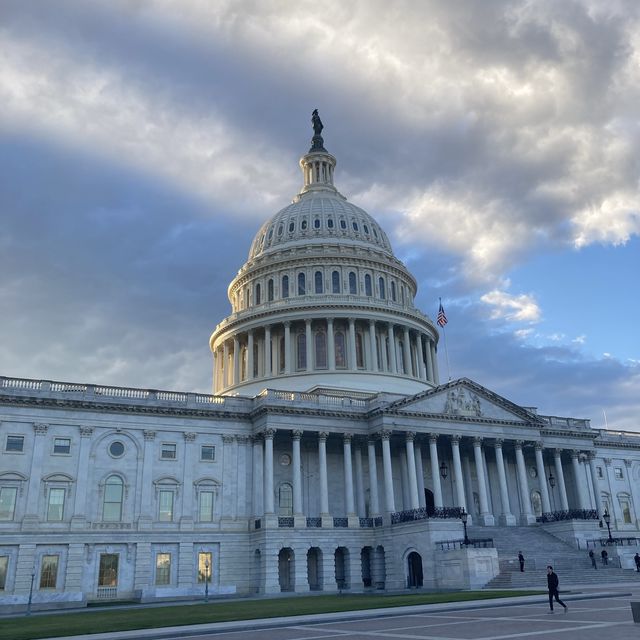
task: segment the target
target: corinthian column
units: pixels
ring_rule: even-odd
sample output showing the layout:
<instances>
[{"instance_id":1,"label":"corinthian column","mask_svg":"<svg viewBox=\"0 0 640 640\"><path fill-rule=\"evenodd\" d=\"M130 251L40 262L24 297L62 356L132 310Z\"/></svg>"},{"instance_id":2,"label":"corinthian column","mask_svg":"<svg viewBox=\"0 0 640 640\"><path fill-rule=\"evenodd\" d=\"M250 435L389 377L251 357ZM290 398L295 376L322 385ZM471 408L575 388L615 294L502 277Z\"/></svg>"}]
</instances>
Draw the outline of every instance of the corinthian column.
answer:
<instances>
[{"instance_id":1,"label":"corinthian column","mask_svg":"<svg viewBox=\"0 0 640 640\"><path fill-rule=\"evenodd\" d=\"M379 367L377 357L377 350L376 337L375 322L372 318L369 321L369 337L370 341L371 361L370 369L373 371L378 371Z\"/></svg>"},{"instance_id":2,"label":"corinthian column","mask_svg":"<svg viewBox=\"0 0 640 640\"><path fill-rule=\"evenodd\" d=\"M413 509L418 509L420 505L419 502L418 486L417 482L415 458L414 446L415 432L406 432L406 442L407 468L408 474L410 495L411 507Z\"/></svg>"},{"instance_id":3,"label":"corinthian column","mask_svg":"<svg viewBox=\"0 0 640 640\"><path fill-rule=\"evenodd\" d=\"M320 432L318 442L319 467L320 481L320 505L321 517L329 517L328 488L327 463L326 448L326 441L329 434L326 432Z\"/></svg>"},{"instance_id":4,"label":"corinthian column","mask_svg":"<svg viewBox=\"0 0 640 640\"><path fill-rule=\"evenodd\" d=\"M542 443L538 442L535 445L535 453L538 476L541 493L543 513L547 513L551 512L550 500L548 491L547 482L543 459L542 451L543 447Z\"/></svg>"},{"instance_id":5,"label":"corinthian column","mask_svg":"<svg viewBox=\"0 0 640 640\"><path fill-rule=\"evenodd\" d=\"M554 449L554 459L560 497L562 510L566 511L569 510L568 502L561 457L562 449Z\"/></svg>"},{"instance_id":6,"label":"corinthian column","mask_svg":"<svg viewBox=\"0 0 640 640\"><path fill-rule=\"evenodd\" d=\"M466 501L463 477L461 461L459 448L460 436L454 434L451 438L452 455L454 470L454 476L456 485L457 499L457 505L468 512Z\"/></svg>"},{"instance_id":7,"label":"corinthian column","mask_svg":"<svg viewBox=\"0 0 640 640\"><path fill-rule=\"evenodd\" d=\"M395 341L394 328L392 323L388 323L388 329L389 351L389 368L392 373L397 373L397 365L396 348Z\"/></svg>"},{"instance_id":8,"label":"corinthian column","mask_svg":"<svg viewBox=\"0 0 640 640\"><path fill-rule=\"evenodd\" d=\"M436 509L444 507L439 471L439 463L437 447L437 434L430 434L429 439L431 468L432 476L432 481L434 489L434 506Z\"/></svg>"},{"instance_id":9,"label":"corinthian column","mask_svg":"<svg viewBox=\"0 0 640 640\"><path fill-rule=\"evenodd\" d=\"M515 517L511 514L505 468L502 447L503 442L501 439L497 439L495 443L496 464L497 465L500 491L502 508L502 512L499 518L499 523L504 526L511 526L515 525Z\"/></svg>"},{"instance_id":10,"label":"corinthian column","mask_svg":"<svg viewBox=\"0 0 640 640\"><path fill-rule=\"evenodd\" d=\"M571 453L572 464L578 500L578 509L586 509L584 496L583 485L583 479L580 471L579 460L578 462L579 451L573 450ZM613 502L613 495L612 497L612 504Z\"/></svg>"},{"instance_id":11,"label":"corinthian column","mask_svg":"<svg viewBox=\"0 0 640 640\"><path fill-rule=\"evenodd\" d=\"M531 505L528 482L523 452L523 441L517 441L515 444L515 449L517 469L520 493L521 510L520 517L520 525L528 525L535 522L535 517L531 510Z\"/></svg>"},{"instance_id":12,"label":"corinthian column","mask_svg":"<svg viewBox=\"0 0 640 640\"><path fill-rule=\"evenodd\" d=\"M383 465L386 508L387 512L395 512L395 504L393 486L392 467L390 445L389 439L390 441L391 431L382 431L381 434L383 461Z\"/></svg>"},{"instance_id":13,"label":"corinthian column","mask_svg":"<svg viewBox=\"0 0 640 640\"><path fill-rule=\"evenodd\" d=\"M592 481L594 496L594 508L596 509L599 520L602 518L602 510L601 505L599 484L597 472L596 464L595 460L596 456L594 452L589 452L589 463Z\"/></svg>"},{"instance_id":14,"label":"corinthian column","mask_svg":"<svg viewBox=\"0 0 640 640\"><path fill-rule=\"evenodd\" d=\"M276 430L268 429L263 432L264 438L264 501L265 515L274 514L274 495L273 472L273 441Z\"/></svg>"},{"instance_id":15,"label":"corinthian column","mask_svg":"<svg viewBox=\"0 0 640 640\"><path fill-rule=\"evenodd\" d=\"M302 489L301 464L300 443L303 431L299 430L294 430L292 433L292 458L293 500L293 511L294 515L301 515L303 511L302 506Z\"/></svg>"},{"instance_id":16,"label":"corinthian column","mask_svg":"<svg viewBox=\"0 0 640 640\"><path fill-rule=\"evenodd\" d=\"M481 447L482 439L476 436L473 441L474 453L480 506L480 523L486 526L493 526L495 523L494 517L489 511L484 469L482 453Z\"/></svg>"},{"instance_id":17,"label":"corinthian column","mask_svg":"<svg viewBox=\"0 0 640 640\"><path fill-rule=\"evenodd\" d=\"M380 512L378 490L378 483L377 468L375 448L375 440L369 438L368 443L368 464L370 493L370 515L373 517L378 516Z\"/></svg>"},{"instance_id":18,"label":"corinthian column","mask_svg":"<svg viewBox=\"0 0 640 640\"><path fill-rule=\"evenodd\" d=\"M353 475L351 449L351 434L344 434L343 439L344 479L345 477L345 508L347 517L355 515L353 481Z\"/></svg>"}]
</instances>

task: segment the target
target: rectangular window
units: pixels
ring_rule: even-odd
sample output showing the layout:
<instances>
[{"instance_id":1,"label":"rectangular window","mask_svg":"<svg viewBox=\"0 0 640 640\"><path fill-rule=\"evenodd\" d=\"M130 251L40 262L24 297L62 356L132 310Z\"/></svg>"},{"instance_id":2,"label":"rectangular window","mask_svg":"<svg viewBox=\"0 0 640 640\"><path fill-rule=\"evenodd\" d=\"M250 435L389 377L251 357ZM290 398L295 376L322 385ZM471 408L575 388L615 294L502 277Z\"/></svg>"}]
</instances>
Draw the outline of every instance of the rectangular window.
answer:
<instances>
[{"instance_id":1,"label":"rectangular window","mask_svg":"<svg viewBox=\"0 0 640 640\"><path fill-rule=\"evenodd\" d=\"M0 521L10 521L14 519L17 491L17 487L8 487L0 487Z\"/></svg>"},{"instance_id":2,"label":"rectangular window","mask_svg":"<svg viewBox=\"0 0 640 640\"><path fill-rule=\"evenodd\" d=\"M98 584L99 587L117 587L118 581L118 572L119 554L101 554L100 557Z\"/></svg>"},{"instance_id":3,"label":"rectangular window","mask_svg":"<svg viewBox=\"0 0 640 640\"><path fill-rule=\"evenodd\" d=\"M210 491L201 491L199 494L199 522L211 522L213 519L213 509L214 493Z\"/></svg>"},{"instance_id":4,"label":"rectangular window","mask_svg":"<svg viewBox=\"0 0 640 640\"><path fill-rule=\"evenodd\" d=\"M156 556L156 585L170 585L171 563L171 554L167 553L158 553Z\"/></svg>"},{"instance_id":5,"label":"rectangular window","mask_svg":"<svg viewBox=\"0 0 640 640\"><path fill-rule=\"evenodd\" d=\"M59 555L44 555L42 559L40 580L39 589L56 589L59 559Z\"/></svg>"},{"instance_id":6,"label":"rectangular window","mask_svg":"<svg viewBox=\"0 0 640 640\"><path fill-rule=\"evenodd\" d=\"M71 442L70 438L55 438L54 441L53 453L55 454L66 455L70 454Z\"/></svg>"},{"instance_id":7,"label":"rectangular window","mask_svg":"<svg viewBox=\"0 0 640 640\"><path fill-rule=\"evenodd\" d=\"M65 489L61 488L51 488L49 491L49 496L47 512L47 521L62 521L63 517L65 498Z\"/></svg>"},{"instance_id":8,"label":"rectangular window","mask_svg":"<svg viewBox=\"0 0 640 640\"><path fill-rule=\"evenodd\" d=\"M215 446L211 445L201 445L201 461L215 461Z\"/></svg>"},{"instance_id":9,"label":"rectangular window","mask_svg":"<svg viewBox=\"0 0 640 640\"><path fill-rule=\"evenodd\" d=\"M6 585L6 581L8 569L8 560L9 560L8 556L0 556L0 590L4 590Z\"/></svg>"},{"instance_id":10,"label":"rectangular window","mask_svg":"<svg viewBox=\"0 0 640 640\"><path fill-rule=\"evenodd\" d=\"M163 443L161 449L161 459L169 459L173 460L176 459L176 444L168 443Z\"/></svg>"},{"instance_id":11,"label":"rectangular window","mask_svg":"<svg viewBox=\"0 0 640 640\"><path fill-rule=\"evenodd\" d=\"M620 502L621 509L623 516L623 522L626 524L630 524L632 521L631 516L630 505L629 501L625 499L621 499Z\"/></svg>"},{"instance_id":12,"label":"rectangular window","mask_svg":"<svg viewBox=\"0 0 640 640\"><path fill-rule=\"evenodd\" d=\"M198 555L198 583L211 582L212 562L212 552L200 552Z\"/></svg>"},{"instance_id":13,"label":"rectangular window","mask_svg":"<svg viewBox=\"0 0 640 640\"><path fill-rule=\"evenodd\" d=\"M24 444L24 436L8 435L6 443L6 452L23 452Z\"/></svg>"},{"instance_id":14,"label":"rectangular window","mask_svg":"<svg viewBox=\"0 0 640 640\"><path fill-rule=\"evenodd\" d=\"M619 480L623 479L623 473L622 468L615 468L615 472L614 470L615 475L615 479Z\"/></svg>"},{"instance_id":15,"label":"rectangular window","mask_svg":"<svg viewBox=\"0 0 640 640\"><path fill-rule=\"evenodd\" d=\"M603 472L603 468L600 466L598 466L597 469L597 477L601 480L604 476Z\"/></svg>"},{"instance_id":16,"label":"rectangular window","mask_svg":"<svg viewBox=\"0 0 640 640\"><path fill-rule=\"evenodd\" d=\"M173 508L174 492L164 490L159 492L159 520L163 522L171 522L173 519Z\"/></svg>"}]
</instances>

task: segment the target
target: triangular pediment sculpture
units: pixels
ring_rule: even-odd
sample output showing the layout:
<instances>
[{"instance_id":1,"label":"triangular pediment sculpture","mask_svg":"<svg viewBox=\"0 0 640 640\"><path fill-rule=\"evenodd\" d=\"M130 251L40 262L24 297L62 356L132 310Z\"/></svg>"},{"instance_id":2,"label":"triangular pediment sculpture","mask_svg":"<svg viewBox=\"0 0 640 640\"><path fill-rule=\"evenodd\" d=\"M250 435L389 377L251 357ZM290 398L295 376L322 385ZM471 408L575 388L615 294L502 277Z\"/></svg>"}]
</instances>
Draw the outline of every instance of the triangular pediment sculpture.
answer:
<instances>
[{"instance_id":1,"label":"triangular pediment sculpture","mask_svg":"<svg viewBox=\"0 0 640 640\"><path fill-rule=\"evenodd\" d=\"M526 408L516 405L505 398L466 378L462 378L398 401L391 404L387 407L387 411L398 413L439 415L450 418L500 420L512 422L531 423L536 423L540 421L536 414Z\"/></svg>"}]
</instances>

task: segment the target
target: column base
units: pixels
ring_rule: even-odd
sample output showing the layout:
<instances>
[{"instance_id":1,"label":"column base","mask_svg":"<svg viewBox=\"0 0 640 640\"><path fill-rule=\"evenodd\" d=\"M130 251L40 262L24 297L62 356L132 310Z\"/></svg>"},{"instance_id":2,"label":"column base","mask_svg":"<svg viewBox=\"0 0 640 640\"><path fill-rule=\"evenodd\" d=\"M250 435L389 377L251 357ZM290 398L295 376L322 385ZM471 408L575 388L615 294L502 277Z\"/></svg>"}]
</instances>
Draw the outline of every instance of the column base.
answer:
<instances>
[{"instance_id":1,"label":"column base","mask_svg":"<svg viewBox=\"0 0 640 640\"><path fill-rule=\"evenodd\" d=\"M325 514L321 514L321 527L324 528L333 528L333 518L331 515Z\"/></svg>"},{"instance_id":2,"label":"column base","mask_svg":"<svg viewBox=\"0 0 640 640\"><path fill-rule=\"evenodd\" d=\"M349 514L347 518L348 522L348 528L359 528L360 524L359 518L357 515L353 514Z\"/></svg>"},{"instance_id":3,"label":"column base","mask_svg":"<svg viewBox=\"0 0 640 640\"><path fill-rule=\"evenodd\" d=\"M294 515L294 527L297 528L306 528L306 516L298 514L299 515Z\"/></svg>"},{"instance_id":4,"label":"column base","mask_svg":"<svg viewBox=\"0 0 640 640\"><path fill-rule=\"evenodd\" d=\"M478 517L477 524L481 526L495 526L495 519L493 514L482 514Z\"/></svg>"},{"instance_id":5,"label":"column base","mask_svg":"<svg viewBox=\"0 0 640 640\"><path fill-rule=\"evenodd\" d=\"M278 528L278 516L272 513L266 514L262 517L262 527L268 529Z\"/></svg>"},{"instance_id":6,"label":"column base","mask_svg":"<svg viewBox=\"0 0 640 640\"><path fill-rule=\"evenodd\" d=\"M514 515L510 514L501 514L498 519L499 526L516 526L516 519Z\"/></svg>"},{"instance_id":7,"label":"column base","mask_svg":"<svg viewBox=\"0 0 640 640\"><path fill-rule=\"evenodd\" d=\"M519 519L519 524L522 526L528 526L536 523L536 516L532 514L520 514Z\"/></svg>"}]
</instances>

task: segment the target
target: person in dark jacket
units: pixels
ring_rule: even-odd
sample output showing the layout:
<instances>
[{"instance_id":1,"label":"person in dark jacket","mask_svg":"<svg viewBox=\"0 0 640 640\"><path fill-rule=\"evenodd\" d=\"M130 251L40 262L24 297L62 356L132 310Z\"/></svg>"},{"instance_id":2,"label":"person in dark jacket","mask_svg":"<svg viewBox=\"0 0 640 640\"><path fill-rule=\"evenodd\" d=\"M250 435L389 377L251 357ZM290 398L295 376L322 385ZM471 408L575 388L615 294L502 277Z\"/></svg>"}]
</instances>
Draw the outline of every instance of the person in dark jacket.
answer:
<instances>
[{"instance_id":1,"label":"person in dark jacket","mask_svg":"<svg viewBox=\"0 0 640 640\"><path fill-rule=\"evenodd\" d=\"M639 573L640 571L640 554L636 553L634 557L634 561L636 566L636 569Z\"/></svg>"},{"instance_id":2,"label":"person in dark jacket","mask_svg":"<svg viewBox=\"0 0 640 640\"><path fill-rule=\"evenodd\" d=\"M592 549L591 551L590 549L589 554L588 554L592 564L592 567L597 570L597 564L595 555Z\"/></svg>"},{"instance_id":3,"label":"person in dark jacket","mask_svg":"<svg viewBox=\"0 0 640 640\"><path fill-rule=\"evenodd\" d=\"M604 566L608 565L608 553L604 548L601 553L602 561L602 562Z\"/></svg>"},{"instance_id":4,"label":"person in dark jacket","mask_svg":"<svg viewBox=\"0 0 640 640\"><path fill-rule=\"evenodd\" d=\"M525 559L522 553L522 551L519 551L518 555L518 559L520 568L520 572L524 572L524 569Z\"/></svg>"},{"instance_id":5,"label":"person in dark jacket","mask_svg":"<svg viewBox=\"0 0 640 640\"><path fill-rule=\"evenodd\" d=\"M553 566L549 565L547 567L547 576L549 599L550 613L554 613L553 604L554 598L564 609L565 614L567 613L568 609L567 605L561 600L560 600L558 591L559 581L557 574L553 570Z\"/></svg>"}]
</instances>

